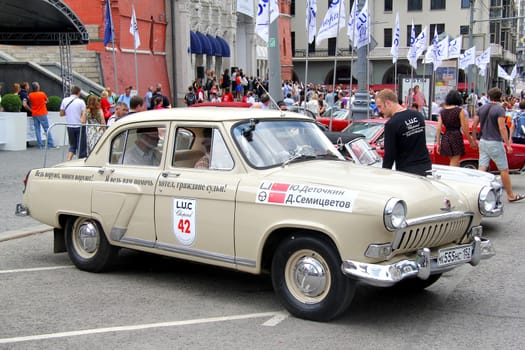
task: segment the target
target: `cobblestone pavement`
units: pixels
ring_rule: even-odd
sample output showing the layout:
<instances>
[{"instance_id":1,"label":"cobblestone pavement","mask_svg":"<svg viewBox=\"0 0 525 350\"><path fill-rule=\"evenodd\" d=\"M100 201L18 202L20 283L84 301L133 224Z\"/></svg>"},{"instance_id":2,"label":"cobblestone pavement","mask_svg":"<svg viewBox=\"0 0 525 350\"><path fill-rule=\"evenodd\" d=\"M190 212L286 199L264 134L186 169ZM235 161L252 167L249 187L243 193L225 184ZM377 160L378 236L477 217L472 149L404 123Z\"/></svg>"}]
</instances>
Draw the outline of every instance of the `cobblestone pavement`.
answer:
<instances>
[{"instance_id":1,"label":"cobblestone pavement","mask_svg":"<svg viewBox=\"0 0 525 350\"><path fill-rule=\"evenodd\" d=\"M15 210L16 203L20 203L22 199L23 181L28 171L33 168L40 167L44 164L44 158L46 155L46 165L48 166L56 164L67 158L67 145L58 149L47 150L47 153L35 147L28 147L26 151L0 151L0 238L5 231L10 231L42 224L29 217L16 217Z\"/></svg>"}]
</instances>

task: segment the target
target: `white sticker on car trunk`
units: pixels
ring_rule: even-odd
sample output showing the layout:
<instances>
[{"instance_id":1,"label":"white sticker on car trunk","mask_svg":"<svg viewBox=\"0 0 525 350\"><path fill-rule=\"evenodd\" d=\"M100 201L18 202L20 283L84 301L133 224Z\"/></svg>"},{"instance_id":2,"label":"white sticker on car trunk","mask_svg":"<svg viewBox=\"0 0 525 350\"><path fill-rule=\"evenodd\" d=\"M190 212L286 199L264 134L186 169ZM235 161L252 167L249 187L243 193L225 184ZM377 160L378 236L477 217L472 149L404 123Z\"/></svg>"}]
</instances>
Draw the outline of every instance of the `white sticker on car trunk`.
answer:
<instances>
[{"instance_id":1,"label":"white sticker on car trunk","mask_svg":"<svg viewBox=\"0 0 525 350\"><path fill-rule=\"evenodd\" d=\"M194 242L196 235L195 215L196 213L196 200L183 198L173 198L173 228L176 239L184 245L190 245Z\"/></svg>"},{"instance_id":2,"label":"white sticker on car trunk","mask_svg":"<svg viewBox=\"0 0 525 350\"><path fill-rule=\"evenodd\" d=\"M333 187L313 185L295 184L265 181L260 184L256 197L256 202L261 203L277 205L299 207L347 212L352 212L354 202L357 196L357 192Z\"/></svg>"}]
</instances>

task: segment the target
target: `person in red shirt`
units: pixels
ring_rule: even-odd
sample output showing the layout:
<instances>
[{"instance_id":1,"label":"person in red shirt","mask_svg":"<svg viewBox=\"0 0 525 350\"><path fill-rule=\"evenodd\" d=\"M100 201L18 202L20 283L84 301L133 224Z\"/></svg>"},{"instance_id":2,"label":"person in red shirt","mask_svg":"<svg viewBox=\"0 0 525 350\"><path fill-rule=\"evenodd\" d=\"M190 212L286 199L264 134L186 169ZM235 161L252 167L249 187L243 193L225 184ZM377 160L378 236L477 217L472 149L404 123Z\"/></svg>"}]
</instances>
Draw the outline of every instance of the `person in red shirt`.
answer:
<instances>
[{"instance_id":1,"label":"person in red shirt","mask_svg":"<svg viewBox=\"0 0 525 350\"><path fill-rule=\"evenodd\" d=\"M40 90L40 86L38 82L32 82L32 92L28 96L29 103L30 105L30 109L33 120L36 137L39 148L44 148L45 146L42 141L41 128L40 130L41 125L47 137L47 148L57 148L54 143L51 133L48 132L49 127L48 114L47 106L48 98L46 94Z\"/></svg>"},{"instance_id":2,"label":"person in red shirt","mask_svg":"<svg viewBox=\"0 0 525 350\"><path fill-rule=\"evenodd\" d=\"M108 93L105 89L101 94L100 105L101 108L103 113L104 118L106 121L110 118L112 114L110 110L111 109L111 105L108 99Z\"/></svg>"},{"instance_id":3,"label":"person in red shirt","mask_svg":"<svg viewBox=\"0 0 525 350\"><path fill-rule=\"evenodd\" d=\"M230 88L225 88L225 92L222 97L222 102L234 102L234 97L230 90Z\"/></svg>"}]
</instances>

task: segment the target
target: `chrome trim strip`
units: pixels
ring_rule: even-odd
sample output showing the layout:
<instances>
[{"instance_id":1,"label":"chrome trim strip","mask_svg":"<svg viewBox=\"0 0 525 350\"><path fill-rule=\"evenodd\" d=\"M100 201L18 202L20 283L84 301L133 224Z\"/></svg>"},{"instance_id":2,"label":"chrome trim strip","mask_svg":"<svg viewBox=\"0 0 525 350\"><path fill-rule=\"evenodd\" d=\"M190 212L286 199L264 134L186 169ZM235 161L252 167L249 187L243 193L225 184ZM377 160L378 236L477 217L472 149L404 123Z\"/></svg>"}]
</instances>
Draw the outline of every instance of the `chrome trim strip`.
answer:
<instances>
[{"instance_id":1,"label":"chrome trim strip","mask_svg":"<svg viewBox=\"0 0 525 350\"><path fill-rule=\"evenodd\" d=\"M235 260L238 265L247 266L247 267L251 267L255 268L256 266L256 261L254 260L242 258L236 258Z\"/></svg>"},{"instance_id":2,"label":"chrome trim strip","mask_svg":"<svg viewBox=\"0 0 525 350\"><path fill-rule=\"evenodd\" d=\"M153 241L144 240L140 239L124 237L119 241L122 243L130 244L132 245L141 246L145 247L152 248L155 246L155 242Z\"/></svg>"},{"instance_id":3,"label":"chrome trim strip","mask_svg":"<svg viewBox=\"0 0 525 350\"><path fill-rule=\"evenodd\" d=\"M475 213L471 212L454 211L440 214L415 218L406 220L407 226L403 229L406 229L412 226L431 223L438 222L448 221L460 219L467 216L473 217Z\"/></svg>"},{"instance_id":4,"label":"chrome trim strip","mask_svg":"<svg viewBox=\"0 0 525 350\"><path fill-rule=\"evenodd\" d=\"M186 255L208 259L218 261L224 262L232 264L235 264L235 259L234 257L216 253L212 253L200 250L184 247L176 246L160 243L156 243L154 247L159 249L168 251L180 254Z\"/></svg>"},{"instance_id":5,"label":"chrome trim strip","mask_svg":"<svg viewBox=\"0 0 525 350\"><path fill-rule=\"evenodd\" d=\"M414 258L404 260L391 264L386 265L366 263L350 260L343 261L341 267L343 273L348 276L359 280L367 284L382 287L386 287L391 286L404 279L409 278L416 278L427 279L429 275L440 273L451 270L464 264L469 263L473 266L477 265L481 259L488 259L496 254L491 241L475 236L473 242L463 245L459 245L455 247L466 247L470 245L472 248L472 253L471 260L454 264L443 266L438 266L436 257L431 256L429 248L424 248L419 250Z\"/></svg>"},{"instance_id":6,"label":"chrome trim strip","mask_svg":"<svg viewBox=\"0 0 525 350\"><path fill-rule=\"evenodd\" d=\"M114 239L122 243L145 247L158 249L175 253L195 257L204 258L210 260L223 262L231 264L235 264L250 267L256 267L256 261L250 259L240 258L234 258L236 257L216 253L212 253L205 251L184 247L176 246L152 241L133 238L123 237L122 239ZM124 230L124 234L126 229L121 229L119 230L115 230L115 234L120 233ZM112 234L113 236L113 229Z\"/></svg>"}]
</instances>

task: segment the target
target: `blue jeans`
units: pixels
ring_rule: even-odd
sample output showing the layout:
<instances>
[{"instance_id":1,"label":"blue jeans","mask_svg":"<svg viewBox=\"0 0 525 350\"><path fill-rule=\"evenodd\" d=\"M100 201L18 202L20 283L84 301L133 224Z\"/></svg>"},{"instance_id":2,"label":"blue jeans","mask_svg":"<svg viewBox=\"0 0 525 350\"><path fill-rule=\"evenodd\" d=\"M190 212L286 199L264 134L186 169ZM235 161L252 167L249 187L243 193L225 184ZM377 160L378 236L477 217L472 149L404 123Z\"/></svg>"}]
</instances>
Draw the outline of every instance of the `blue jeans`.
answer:
<instances>
[{"instance_id":1,"label":"blue jeans","mask_svg":"<svg viewBox=\"0 0 525 350\"><path fill-rule=\"evenodd\" d=\"M45 145L42 142L40 126L42 126L43 129L47 136L47 146L51 148L55 147L53 139L51 133L48 133L49 125L48 119L47 115L43 116L32 116L35 130L36 137L38 145L40 148L44 148Z\"/></svg>"}]
</instances>

